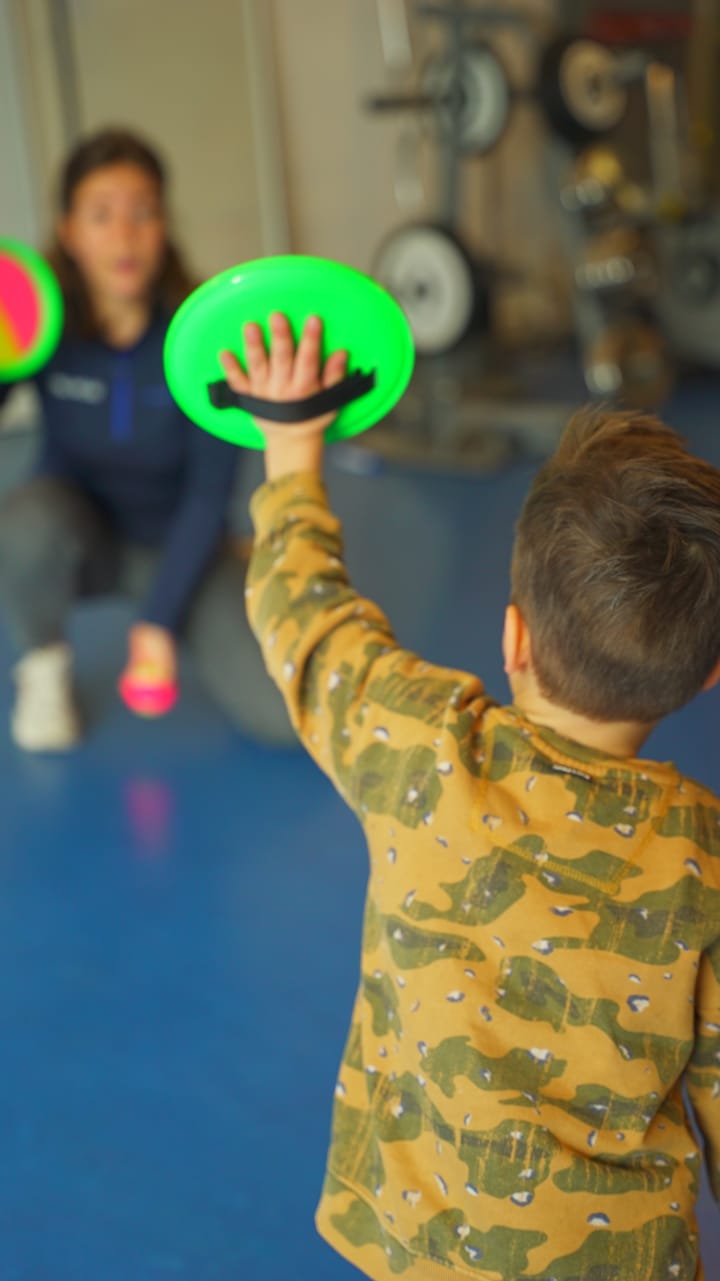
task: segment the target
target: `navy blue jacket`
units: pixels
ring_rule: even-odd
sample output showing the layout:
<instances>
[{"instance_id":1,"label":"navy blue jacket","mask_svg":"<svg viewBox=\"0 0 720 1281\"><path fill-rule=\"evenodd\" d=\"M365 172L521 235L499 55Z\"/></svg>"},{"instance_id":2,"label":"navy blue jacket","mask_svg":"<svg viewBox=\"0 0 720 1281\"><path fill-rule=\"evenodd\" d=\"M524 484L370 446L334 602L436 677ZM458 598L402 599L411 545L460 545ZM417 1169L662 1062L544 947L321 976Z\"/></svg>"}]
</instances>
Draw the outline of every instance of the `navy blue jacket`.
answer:
<instances>
[{"instance_id":1,"label":"navy blue jacket","mask_svg":"<svg viewBox=\"0 0 720 1281\"><path fill-rule=\"evenodd\" d=\"M43 437L36 473L67 479L90 497L121 538L163 548L158 570L138 616L174 631L180 624L191 595L222 538L235 477L238 450L195 426L173 402L164 377L162 355L168 320L158 314L135 348L120 351L96 340L63 339L53 358L34 380L43 405Z\"/></svg>"}]
</instances>

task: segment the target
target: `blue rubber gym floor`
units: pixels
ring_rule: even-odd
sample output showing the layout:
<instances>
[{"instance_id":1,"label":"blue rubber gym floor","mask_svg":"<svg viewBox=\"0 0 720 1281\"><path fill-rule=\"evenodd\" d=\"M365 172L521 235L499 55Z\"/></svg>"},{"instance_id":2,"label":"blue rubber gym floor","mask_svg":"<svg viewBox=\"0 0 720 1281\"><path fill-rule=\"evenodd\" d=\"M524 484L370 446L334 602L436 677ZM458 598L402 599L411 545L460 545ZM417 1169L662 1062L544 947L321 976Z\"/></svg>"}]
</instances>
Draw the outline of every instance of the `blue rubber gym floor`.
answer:
<instances>
[{"instance_id":1,"label":"blue rubber gym floor","mask_svg":"<svg viewBox=\"0 0 720 1281\"><path fill-rule=\"evenodd\" d=\"M232 731L185 672L182 705L163 723L135 721L113 695L129 615L118 601L80 609L74 623L82 698L90 714L90 734L79 752L63 760L18 754L0 725L0 1281L348 1281L359 1274L334 1255L314 1233L313 1212L322 1176L333 1088L356 982L366 855L360 831L325 779L301 753L260 748ZM480 671L493 694L506 697L499 647L513 523L537 461L522 460L491 476L441 476L384 468L369 476L346 470L340 452L329 466L330 490L345 523L349 564L357 586L387 608L401 641L434 660ZM719 694L709 694L660 729L649 748L713 787L720 781ZM720 464L720 385L699 378L680 392L666 414L700 453ZM705 1259L719 1258L720 1224L705 1192L701 1212ZM0 640L0 718L10 706L9 651ZM256 457L247 460L245 485L249 490L259 474Z\"/></svg>"}]
</instances>

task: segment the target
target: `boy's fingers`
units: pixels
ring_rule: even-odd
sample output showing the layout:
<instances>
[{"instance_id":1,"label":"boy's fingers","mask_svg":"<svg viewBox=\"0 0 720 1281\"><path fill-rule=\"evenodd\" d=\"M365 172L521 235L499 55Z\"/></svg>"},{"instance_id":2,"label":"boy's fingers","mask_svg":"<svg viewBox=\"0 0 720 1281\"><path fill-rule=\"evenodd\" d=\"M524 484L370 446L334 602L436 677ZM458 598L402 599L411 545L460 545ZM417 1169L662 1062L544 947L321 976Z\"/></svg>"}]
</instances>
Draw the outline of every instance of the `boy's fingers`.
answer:
<instances>
[{"instance_id":1,"label":"boy's fingers","mask_svg":"<svg viewBox=\"0 0 720 1281\"><path fill-rule=\"evenodd\" d=\"M250 379L254 379L267 374L268 360L263 338L262 330L258 324L251 322L245 325L243 329L246 363Z\"/></svg>"},{"instance_id":2,"label":"boy's fingers","mask_svg":"<svg viewBox=\"0 0 720 1281\"><path fill-rule=\"evenodd\" d=\"M340 350L335 352L330 355L324 366L322 382L323 387L330 387L342 381L345 376L347 370L348 352Z\"/></svg>"},{"instance_id":3,"label":"boy's fingers","mask_svg":"<svg viewBox=\"0 0 720 1281\"><path fill-rule=\"evenodd\" d=\"M316 316L310 316L305 323L297 350L295 362L295 379L296 389L299 394L316 387L320 380L321 362L322 321Z\"/></svg>"},{"instance_id":4,"label":"boy's fingers","mask_svg":"<svg viewBox=\"0 0 720 1281\"><path fill-rule=\"evenodd\" d=\"M270 377L275 391L280 394L288 392L293 370L295 351L294 341L287 318L280 313L274 313L270 318L271 336L270 365Z\"/></svg>"},{"instance_id":5,"label":"boy's fingers","mask_svg":"<svg viewBox=\"0 0 720 1281\"><path fill-rule=\"evenodd\" d=\"M321 352L323 326L320 317L312 316L306 321L296 352L292 332L287 318L278 312L270 318L271 338L270 354L266 351L262 328L257 323L248 323L243 328L247 374L243 369L235 355L227 350L220 352L219 358L229 386L238 393L273 393L280 398L297 397L312 393L318 386L329 387L341 382L345 375L347 366L347 352L341 350L331 354L323 366Z\"/></svg>"},{"instance_id":6,"label":"boy's fingers","mask_svg":"<svg viewBox=\"0 0 720 1281\"><path fill-rule=\"evenodd\" d=\"M238 361L232 352L226 351L222 351L219 357L228 385L236 392L247 392L249 388L249 382Z\"/></svg>"}]
</instances>

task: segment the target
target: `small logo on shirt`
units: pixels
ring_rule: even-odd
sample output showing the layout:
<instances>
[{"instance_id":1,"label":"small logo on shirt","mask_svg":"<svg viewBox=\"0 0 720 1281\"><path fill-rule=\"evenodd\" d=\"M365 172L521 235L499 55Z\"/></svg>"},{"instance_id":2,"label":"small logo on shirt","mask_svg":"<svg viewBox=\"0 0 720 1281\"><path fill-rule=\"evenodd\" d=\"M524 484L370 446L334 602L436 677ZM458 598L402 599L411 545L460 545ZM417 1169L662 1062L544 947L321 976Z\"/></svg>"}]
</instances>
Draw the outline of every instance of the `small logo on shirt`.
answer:
<instances>
[{"instance_id":1,"label":"small logo on shirt","mask_svg":"<svg viewBox=\"0 0 720 1281\"><path fill-rule=\"evenodd\" d=\"M108 390L106 384L96 379L68 375L63 373L54 373L48 380L48 389L51 395L60 400L82 402L88 404L99 404L107 398Z\"/></svg>"}]
</instances>

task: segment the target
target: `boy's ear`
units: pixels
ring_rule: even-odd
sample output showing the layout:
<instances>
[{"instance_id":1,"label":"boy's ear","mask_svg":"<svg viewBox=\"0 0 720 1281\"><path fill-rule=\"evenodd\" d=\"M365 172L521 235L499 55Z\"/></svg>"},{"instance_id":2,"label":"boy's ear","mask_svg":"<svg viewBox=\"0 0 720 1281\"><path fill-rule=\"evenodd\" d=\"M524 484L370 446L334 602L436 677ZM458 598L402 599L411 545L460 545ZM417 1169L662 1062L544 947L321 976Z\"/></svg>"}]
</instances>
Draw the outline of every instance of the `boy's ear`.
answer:
<instances>
[{"instance_id":1,"label":"boy's ear","mask_svg":"<svg viewBox=\"0 0 720 1281\"><path fill-rule=\"evenodd\" d=\"M506 675L511 676L520 671L524 671L530 666L531 660L530 634L523 616L516 605L512 604L506 609L502 648ZM720 678L720 663L718 675Z\"/></svg>"},{"instance_id":2,"label":"boy's ear","mask_svg":"<svg viewBox=\"0 0 720 1281\"><path fill-rule=\"evenodd\" d=\"M702 692L707 692L716 686L720 680L720 659L718 661L702 687Z\"/></svg>"}]
</instances>

